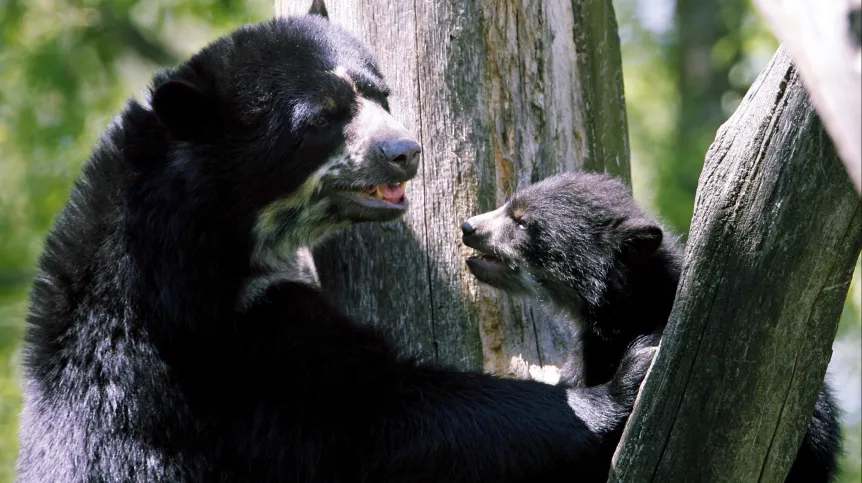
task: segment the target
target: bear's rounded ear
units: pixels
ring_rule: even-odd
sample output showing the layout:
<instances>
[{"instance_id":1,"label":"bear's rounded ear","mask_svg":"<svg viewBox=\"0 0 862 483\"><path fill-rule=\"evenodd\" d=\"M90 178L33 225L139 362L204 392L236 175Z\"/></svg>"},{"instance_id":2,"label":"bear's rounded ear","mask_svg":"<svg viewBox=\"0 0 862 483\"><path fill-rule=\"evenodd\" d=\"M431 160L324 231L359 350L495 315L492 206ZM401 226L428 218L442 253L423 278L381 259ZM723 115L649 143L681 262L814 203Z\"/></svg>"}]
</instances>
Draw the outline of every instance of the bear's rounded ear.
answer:
<instances>
[{"instance_id":1,"label":"bear's rounded ear","mask_svg":"<svg viewBox=\"0 0 862 483\"><path fill-rule=\"evenodd\" d=\"M317 15L321 16L326 19L328 19L328 13L325 5L323 0L313 0L310 9L308 13L310 15Z\"/></svg>"},{"instance_id":2,"label":"bear's rounded ear","mask_svg":"<svg viewBox=\"0 0 862 483\"><path fill-rule=\"evenodd\" d=\"M151 103L152 109L160 123L167 127L175 137L188 140L196 137L213 128L217 115L213 102L200 88L191 82L183 79L172 79L163 83L156 88L152 96Z\"/></svg>"},{"instance_id":3,"label":"bear's rounded ear","mask_svg":"<svg viewBox=\"0 0 862 483\"><path fill-rule=\"evenodd\" d=\"M620 226L622 237L622 243L624 254L626 261L636 264L644 263L647 260L659 249L663 240L663 229L650 220L640 220L628 219Z\"/></svg>"}]
</instances>

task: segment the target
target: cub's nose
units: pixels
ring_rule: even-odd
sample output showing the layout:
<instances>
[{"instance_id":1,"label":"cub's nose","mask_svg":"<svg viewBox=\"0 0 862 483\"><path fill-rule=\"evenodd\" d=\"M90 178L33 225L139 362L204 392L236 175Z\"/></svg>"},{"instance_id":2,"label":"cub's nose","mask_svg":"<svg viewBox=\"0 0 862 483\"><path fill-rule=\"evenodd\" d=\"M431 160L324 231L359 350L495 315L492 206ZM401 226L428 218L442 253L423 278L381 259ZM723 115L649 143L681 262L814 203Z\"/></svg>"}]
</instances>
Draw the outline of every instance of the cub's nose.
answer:
<instances>
[{"instance_id":1,"label":"cub's nose","mask_svg":"<svg viewBox=\"0 0 862 483\"><path fill-rule=\"evenodd\" d=\"M413 168L418 166L421 149L420 145L415 141L411 139L396 139L383 142L379 146L384 159L403 168Z\"/></svg>"},{"instance_id":2,"label":"cub's nose","mask_svg":"<svg viewBox=\"0 0 862 483\"><path fill-rule=\"evenodd\" d=\"M464 236L468 236L474 234L476 231L476 227L475 227L468 222L470 221L465 221L461 226L462 231Z\"/></svg>"},{"instance_id":3,"label":"cub's nose","mask_svg":"<svg viewBox=\"0 0 862 483\"><path fill-rule=\"evenodd\" d=\"M469 247L478 249L483 245L485 237L478 229L479 224L468 220L461 225L462 235L462 242Z\"/></svg>"}]
</instances>

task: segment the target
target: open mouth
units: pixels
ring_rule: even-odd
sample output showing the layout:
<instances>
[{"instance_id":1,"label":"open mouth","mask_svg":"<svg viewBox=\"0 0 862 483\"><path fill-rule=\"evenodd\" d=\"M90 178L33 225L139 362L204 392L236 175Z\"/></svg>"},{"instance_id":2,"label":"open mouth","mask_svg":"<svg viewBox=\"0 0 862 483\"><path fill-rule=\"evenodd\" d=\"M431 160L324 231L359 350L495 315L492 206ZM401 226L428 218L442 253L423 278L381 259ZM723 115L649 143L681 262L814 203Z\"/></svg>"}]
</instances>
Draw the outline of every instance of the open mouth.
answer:
<instances>
[{"instance_id":1,"label":"open mouth","mask_svg":"<svg viewBox=\"0 0 862 483\"><path fill-rule=\"evenodd\" d=\"M471 271L475 274L478 272L491 272L508 270L508 265L500 258L494 255L477 251L477 254L467 258L466 262Z\"/></svg>"},{"instance_id":2,"label":"open mouth","mask_svg":"<svg viewBox=\"0 0 862 483\"><path fill-rule=\"evenodd\" d=\"M512 279L517 271L505 261L499 257L489 254L477 251L477 254L466 259L466 263L469 270L479 281L495 287L502 288L510 285Z\"/></svg>"},{"instance_id":3,"label":"open mouth","mask_svg":"<svg viewBox=\"0 0 862 483\"><path fill-rule=\"evenodd\" d=\"M480 283L502 290L512 295L519 294L528 295L533 294L534 286L531 282L529 274L522 270L518 263L512 259L506 259L505 255L499 256L478 250L475 254L466 259L466 264L469 271Z\"/></svg>"},{"instance_id":4,"label":"open mouth","mask_svg":"<svg viewBox=\"0 0 862 483\"><path fill-rule=\"evenodd\" d=\"M483 237L476 236L472 233L467 233L462 238L463 243L474 250L474 255L467 257L466 262L471 271L475 274L477 271L488 271L504 269L507 266L504 260L498 256L491 253L492 249L483 242Z\"/></svg>"},{"instance_id":5,"label":"open mouth","mask_svg":"<svg viewBox=\"0 0 862 483\"><path fill-rule=\"evenodd\" d=\"M390 221L401 217L406 211L408 207L408 202L405 191L406 181L395 184L381 184L357 190L345 190L336 192L335 197L343 215L354 222L373 221Z\"/></svg>"},{"instance_id":6,"label":"open mouth","mask_svg":"<svg viewBox=\"0 0 862 483\"><path fill-rule=\"evenodd\" d=\"M403 207L405 210L407 206L406 192L405 194L406 181L399 184L381 185L374 186L359 192L360 196L357 198L357 202L364 205L372 208L381 207Z\"/></svg>"},{"instance_id":7,"label":"open mouth","mask_svg":"<svg viewBox=\"0 0 862 483\"><path fill-rule=\"evenodd\" d=\"M479 263L494 264L502 264L504 263L502 259L494 255L488 254L481 252L477 251L475 255L468 257L467 260Z\"/></svg>"}]
</instances>

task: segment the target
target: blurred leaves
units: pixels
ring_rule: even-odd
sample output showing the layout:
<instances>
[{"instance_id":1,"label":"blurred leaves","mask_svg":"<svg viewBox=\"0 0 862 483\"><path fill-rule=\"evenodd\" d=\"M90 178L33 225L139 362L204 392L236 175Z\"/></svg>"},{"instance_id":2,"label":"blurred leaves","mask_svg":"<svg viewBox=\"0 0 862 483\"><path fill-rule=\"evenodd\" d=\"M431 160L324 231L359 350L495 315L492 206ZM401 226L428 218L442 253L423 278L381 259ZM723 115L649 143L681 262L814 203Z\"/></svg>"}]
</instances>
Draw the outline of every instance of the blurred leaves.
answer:
<instances>
[{"instance_id":1,"label":"blurred leaves","mask_svg":"<svg viewBox=\"0 0 862 483\"><path fill-rule=\"evenodd\" d=\"M773 54L778 44L746 0L616 0L615 4L620 22L620 32L623 49L625 84L633 160L634 195L642 202L652 207L677 233L687 234L693 210L695 192L706 151L713 140L718 128L734 111L751 84Z\"/></svg>"},{"instance_id":2,"label":"blurred leaves","mask_svg":"<svg viewBox=\"0 0 862 483\"><path fill-rule=\"evenodd\" d=\"M146 83L155 67L173 64L220 33L241 23L266 18L272 8L269 1L211 0L105 0L7 0L0 16L0 116L0 247L0 284L16 282L30 270L40 249L40 241L64 201L72 179L87 156L98 134L121 108L125 97L146 87Z\"/></svg>"}]
</instances>

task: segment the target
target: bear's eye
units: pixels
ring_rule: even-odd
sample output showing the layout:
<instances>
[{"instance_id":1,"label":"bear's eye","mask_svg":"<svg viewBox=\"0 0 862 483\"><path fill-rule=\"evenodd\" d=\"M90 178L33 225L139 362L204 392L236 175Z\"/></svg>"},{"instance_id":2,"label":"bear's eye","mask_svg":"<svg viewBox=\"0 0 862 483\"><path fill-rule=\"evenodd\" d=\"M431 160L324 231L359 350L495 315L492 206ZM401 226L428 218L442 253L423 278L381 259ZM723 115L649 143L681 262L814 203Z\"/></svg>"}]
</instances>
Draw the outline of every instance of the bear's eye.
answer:
<instances>
[{"instance_id":1,"label":"bear's eye","mask_svg":"<svg viewBox=\"0 0 862 483\"><path fill-rule=\"evenodd\" d=\"M313 118L310 123L312 127L320 129L325 127L329 125L330 121L329 119L323 116L318 116L314 118Z\"/></svg>"}]
</instances>

